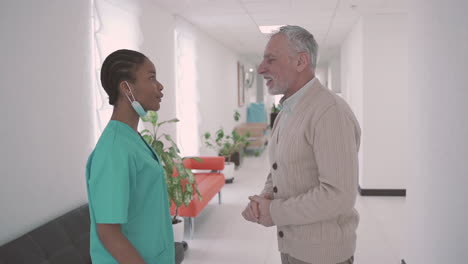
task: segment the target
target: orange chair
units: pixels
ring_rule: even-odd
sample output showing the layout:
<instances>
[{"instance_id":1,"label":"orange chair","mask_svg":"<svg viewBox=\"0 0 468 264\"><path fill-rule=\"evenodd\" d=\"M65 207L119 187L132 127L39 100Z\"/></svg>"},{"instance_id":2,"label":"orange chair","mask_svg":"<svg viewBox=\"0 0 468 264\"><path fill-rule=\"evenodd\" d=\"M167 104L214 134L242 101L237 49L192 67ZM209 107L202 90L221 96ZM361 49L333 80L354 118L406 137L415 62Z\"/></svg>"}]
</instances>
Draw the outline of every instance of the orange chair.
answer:
<instances>
[{"instance_id":1,"label":"orange chair","mask_svg":"<svg viewBox=\"0 0 468 264\"><path fill-rule=\"evenodd\" d=\"M194 174L196 183L197 183L199 192L202 196L201 202L195 192L194 198L186 208L183 204L178 211L179 216L184 217L186 230L188 229L189 239L193 239L195 219L213 197L218 193L218 203L221 204L221 190L225 183L225 177L221 172L224 168L224 157L198 157L203 161L201 162L194 159L188 159L184 160L184 166L189 169L194 170L198 170L209 171L207 172L195 172ZM172 203L171 210L171 214L174 215L175 211L175 205Z\"/></svg>"}]
</instances>

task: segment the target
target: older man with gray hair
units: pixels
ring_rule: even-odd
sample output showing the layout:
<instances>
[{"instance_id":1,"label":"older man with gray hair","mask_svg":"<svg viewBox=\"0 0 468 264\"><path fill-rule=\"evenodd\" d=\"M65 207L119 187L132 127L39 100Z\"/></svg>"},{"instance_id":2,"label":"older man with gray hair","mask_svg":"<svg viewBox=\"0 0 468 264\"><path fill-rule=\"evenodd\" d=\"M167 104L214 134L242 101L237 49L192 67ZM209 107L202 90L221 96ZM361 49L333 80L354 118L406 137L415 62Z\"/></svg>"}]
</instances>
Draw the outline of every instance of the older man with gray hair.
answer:
<instances>
[{"instance_id":1,"label":"older man with gray hair","mask_svg":"<svg viewBox=\"0 0 468 264\"><path fill-rule=\"evenodd\" d=\"M352 111L346 102L321 84L315 76L318 46L312 34L300 26L283 26L277 33L273 34L265 49L264 58L258 69L258 73L263 75L270 94L284 94L281 100L282 108L274 124L269 145L269 155L271 166L262 194L249 197L250 202L242 213L245 219L267 227L276 226L279 250L283 264L338 264L352 264L356 245L356 231L360 217L354 207L357 194L358 168L358 154L360 142L360 127Z\"/></svg>"}]
</instances>

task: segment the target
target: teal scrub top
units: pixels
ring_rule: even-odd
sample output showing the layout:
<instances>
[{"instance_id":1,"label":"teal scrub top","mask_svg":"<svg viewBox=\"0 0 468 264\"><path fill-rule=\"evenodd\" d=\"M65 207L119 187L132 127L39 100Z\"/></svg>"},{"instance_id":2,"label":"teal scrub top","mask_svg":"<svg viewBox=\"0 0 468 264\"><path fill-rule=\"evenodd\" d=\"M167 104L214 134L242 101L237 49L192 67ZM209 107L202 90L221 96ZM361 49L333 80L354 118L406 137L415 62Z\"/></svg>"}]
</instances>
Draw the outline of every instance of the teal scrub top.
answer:
<instances>
[{"instance_id":1,"label":"teal scrub top","mask_svg":"<svg viewBox=\"0 0 468 264\"><path fill-rule=\"evenodd\" d=\"M174 242L167 190L163 169L158 156L139 134L126 124L112 119L103 132L94 150L88 160L86 170L87 187L91 222L90 235L90 253L93 264L108 264L117 262L104 247L98 236L96 228L96 223L120 224L123 233L144 259L147 264L175 264Z\"/></svg>"}]
</instances>

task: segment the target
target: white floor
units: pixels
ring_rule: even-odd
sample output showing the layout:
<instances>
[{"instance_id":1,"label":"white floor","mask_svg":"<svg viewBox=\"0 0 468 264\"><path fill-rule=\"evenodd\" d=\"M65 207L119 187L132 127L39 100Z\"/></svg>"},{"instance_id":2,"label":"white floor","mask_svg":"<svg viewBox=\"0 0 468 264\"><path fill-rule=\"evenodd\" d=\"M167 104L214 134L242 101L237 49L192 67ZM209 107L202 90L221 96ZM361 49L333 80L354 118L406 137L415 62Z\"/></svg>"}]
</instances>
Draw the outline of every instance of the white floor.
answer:
<instances>
[{"instance_id":1,"label":"white floor","mask_svg":"<svg viewBox=\"0 0 468 264\"><path fill-rule=\"evenodd\" d=\"M269 167L265 152L262 156L245 158L241 168L236 171L236 178L233 184L226 184L223 190L223 203L218 205L216 196L195 220L195 232L194 239L188 241L189 247L185 255L184 264L214 264L227 263L258 264L262 263L275 264L281 263L277 247L275 227L268 228L245 221L240 214L248 202L248 196L259 193L263 186ZM361 217L358 233L358 243L355 258L355 264L400 264L403 240L405 199L392 197L359 197L356 205Z\"/></svg>"}]
</instances>

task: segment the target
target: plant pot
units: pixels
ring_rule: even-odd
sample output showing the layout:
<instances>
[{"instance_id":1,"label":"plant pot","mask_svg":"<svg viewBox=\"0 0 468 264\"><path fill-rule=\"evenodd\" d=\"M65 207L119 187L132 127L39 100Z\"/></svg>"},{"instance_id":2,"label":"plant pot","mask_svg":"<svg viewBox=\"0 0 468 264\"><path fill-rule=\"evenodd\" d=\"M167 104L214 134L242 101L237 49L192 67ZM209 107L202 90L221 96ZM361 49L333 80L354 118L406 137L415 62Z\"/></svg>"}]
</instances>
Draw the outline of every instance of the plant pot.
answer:
<instances>
[{"instance_id":1,"label":"plant pot","mask_svg":"<svg viewBox=\"0 0 468 264\"><path fill-rule=\"evenodd\" d=\"M242 150L235 152L229 157L230 161L234 163L237 169L241 164L242 160L242 156L243 152ZM228 159L228 157L225 157L225 161L229 160Z\"/></svg>"},{"instance_id":2,"label":"plant pot","mask_svg":"<svg viewBox=\"0 0 468 264\"><path fill-rule=\"evenodd\" d=\"M178 223L173 223L173 227L174 239L175 242L182 242L184 237L184 219L181 217L177 217Z\"/></svg>"},{"instance_id":3,"label":"plant pot","mask_svg":"<svg viewBox=\"0 0 468 264\"><path fill-rule=\"evenodd\" d=\"M225 162L225 166L223 172L223 173L225 177L225 182L228 183L232 183L234 180L234 176L235 164L232 162Z\"/></svg>"}]
</instances>

